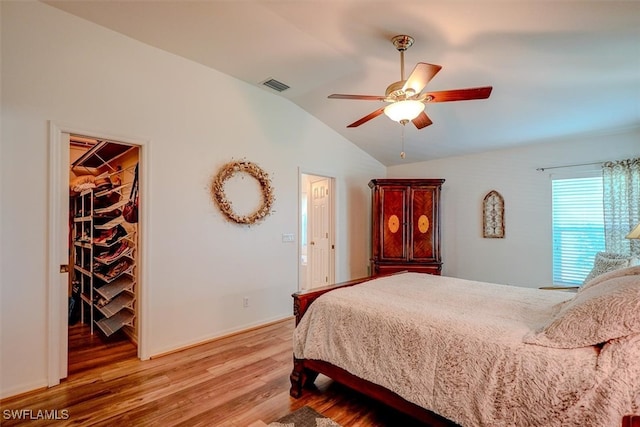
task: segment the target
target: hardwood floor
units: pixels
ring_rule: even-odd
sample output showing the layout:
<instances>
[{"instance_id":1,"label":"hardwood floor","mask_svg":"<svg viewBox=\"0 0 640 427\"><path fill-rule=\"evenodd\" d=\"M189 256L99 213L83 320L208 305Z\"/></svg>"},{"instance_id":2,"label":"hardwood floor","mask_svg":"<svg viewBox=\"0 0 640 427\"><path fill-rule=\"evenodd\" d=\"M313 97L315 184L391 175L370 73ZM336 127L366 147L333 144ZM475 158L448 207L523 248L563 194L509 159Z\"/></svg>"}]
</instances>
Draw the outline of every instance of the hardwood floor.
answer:
<instances>
[{"instance_id":1,"label":"hardwood floor","mask_svg":"<svg viewBox=\"0 0 640 427\"><path fill-rule=\"evenodd\" d=\"M90 326L79 322L69 327L69 344L68 351L69 355L68 370L69 375L77 374L87 370L110 365L117 362L129 359L135 359L137 356L137 347L121 330L107 338L102 334L98 332L91 334Z\"/></svg>"},{"instance_id":2,"label":"hardwood floor","mask_svg":"<svg viewBox=\"0 0 640 427\"><path fill-rule=\"evenodd\" d=\"M68 412L68 419L52 421L38 420L28 425L83 426L216 426L245 427L259 420L269 423L306 404L345 427L388 426L417 427L421 424L344 387L321 375L316 382L317 390L308 390L299 400L289 397L289 376L292 366L292 335L294 323L292 319L146 361L137 360L135 346L126 340L118 337L108 340L87 333L85 328L73 327L70 333L70 375L59 386L18 396L0 401L1 426L21 425L21 421L5 419L6 410L31 410L34 416L40 411L56 411L61 419Z\"/></svg>"}]
</instances>

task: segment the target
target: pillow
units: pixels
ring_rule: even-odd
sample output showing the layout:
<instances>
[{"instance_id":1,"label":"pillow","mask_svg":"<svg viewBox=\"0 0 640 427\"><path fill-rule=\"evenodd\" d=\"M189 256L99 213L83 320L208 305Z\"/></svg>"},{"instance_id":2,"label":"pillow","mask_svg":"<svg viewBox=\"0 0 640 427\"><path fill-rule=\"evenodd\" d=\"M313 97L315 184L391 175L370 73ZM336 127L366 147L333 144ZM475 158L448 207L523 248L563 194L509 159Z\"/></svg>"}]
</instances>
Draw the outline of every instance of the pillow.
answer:
<instances>
[{"instance_id":1,"label":"pillow","mask_svg":"<svg viewBox=\"0 0 640 427\"><path fill-rule=\"evenodd\" d=\"M564 303L556 315L552 317L550 322L540 330L527 334L523 341L527 343L556 348L575 348L596 345L614 339L640 332L640 278L636 275L626 275L609 279L581 291L572 299Z\"/></svg>"},{"instance_id":2,"label":"pillow","mask_svg":"<svg viewBox=\"0 0 640 427\"><path fill-rule=\"evenodd\" d=\"M584 291L584 290L603 282L613 278L627 276L640 275L640 265L635 265L637 266L628 267L615 270L605 273L594 278L584 284L579 290L579 292ZM639 276L636 280L640 280Z\"/></svg>"},{"instance_id":3,"label":"pillow","mask_svg":"<svg viewBox=\"0 0 640 427\"><path fill-rule=\"evenodd\" d=\"M634 256L623 255L610 252L598 252L595 257L594 262L594 267L584 280L583 284L585 284L596 277L607 272L639 264Z\"/></svg>"}]
</instances>

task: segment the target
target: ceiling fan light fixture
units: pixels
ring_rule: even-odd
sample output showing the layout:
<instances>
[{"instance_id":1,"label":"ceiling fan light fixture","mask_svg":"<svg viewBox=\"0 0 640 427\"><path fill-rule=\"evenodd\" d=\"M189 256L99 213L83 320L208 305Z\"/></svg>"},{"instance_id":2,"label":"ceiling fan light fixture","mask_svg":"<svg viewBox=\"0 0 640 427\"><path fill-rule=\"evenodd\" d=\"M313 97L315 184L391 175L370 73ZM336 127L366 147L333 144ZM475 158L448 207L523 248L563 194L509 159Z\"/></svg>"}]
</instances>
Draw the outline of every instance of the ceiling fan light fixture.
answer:
<instances>
[{"instance_id":1,"label":"ceiling fan light fixture","mask_svg":"<svg viewBox=\"0 0 640 427\"><path fill-rule=\"evenodd\" d=\"M391 119L404 125L411 121L418 130L434 124L424 111L426 102L437 102L462 101L488 98L492 90L491 86L430 92L423 92L426 86L443 66L422 62L418 62L409 76L405 80L404 65L404 53L413 43L413 38L406 35L393 36L392 42L400 54L400 80L390 84L387 88L384 96L368 95L333 94L327 98L338 99L376 101L382 101L391 103L385 107L380 107L371 113L348 125L347 128L355 128L383 114L387 115Z\"/></svg>"},{"instance_id":2,"label":"ceiling fan light fixture","mask_svg":"<svg viewBox=\"0 0 640 427\"><path fill-rule=\"evenodd\" d=\"M403 120L405 123L414 119L424 111L425 106L422 102L415 100L403 100L392 103L384 108L384 113L391 119L402 124Z\"/></svg>"}]
</instances>

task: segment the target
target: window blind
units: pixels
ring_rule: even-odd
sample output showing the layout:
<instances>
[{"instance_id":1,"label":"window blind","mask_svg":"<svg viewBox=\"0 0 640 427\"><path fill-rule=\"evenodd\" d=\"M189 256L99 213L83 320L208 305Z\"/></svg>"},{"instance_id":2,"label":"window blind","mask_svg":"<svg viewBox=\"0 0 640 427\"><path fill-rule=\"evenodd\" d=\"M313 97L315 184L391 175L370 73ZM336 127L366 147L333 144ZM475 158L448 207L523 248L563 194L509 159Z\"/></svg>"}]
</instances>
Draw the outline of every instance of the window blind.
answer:
<instances>
[{"instance_id":1,"label":"window blind","mask_svg":"<svg viewBox=\"0 0 640 427\"><path fill-rule=\"evenodd\" d=\"M592 177L552 179L553 280L554 284L572 286L581 285L593 266L594 257L597 252L605 250L603 210L603 185L601 176Z\"/></svg>"}]
</instances>

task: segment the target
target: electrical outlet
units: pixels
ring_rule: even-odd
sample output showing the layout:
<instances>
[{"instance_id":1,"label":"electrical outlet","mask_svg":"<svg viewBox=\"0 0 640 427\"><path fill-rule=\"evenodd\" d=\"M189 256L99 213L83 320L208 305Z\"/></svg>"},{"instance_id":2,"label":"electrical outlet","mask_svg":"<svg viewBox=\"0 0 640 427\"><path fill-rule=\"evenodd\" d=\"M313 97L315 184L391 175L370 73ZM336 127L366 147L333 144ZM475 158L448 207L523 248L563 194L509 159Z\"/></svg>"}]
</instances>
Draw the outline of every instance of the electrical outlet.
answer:
<instances>
[{"instance_id":1,"label":"electrical outlet","mask_svg":"<svg viewBox=\"0 0 640 427\"><path fill-rule=\"evenodd\" d=\"M248 308L249 306L249 299L248 297L244 297L243 300L243 308Z\"/></svg>"}]
</instances>

